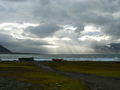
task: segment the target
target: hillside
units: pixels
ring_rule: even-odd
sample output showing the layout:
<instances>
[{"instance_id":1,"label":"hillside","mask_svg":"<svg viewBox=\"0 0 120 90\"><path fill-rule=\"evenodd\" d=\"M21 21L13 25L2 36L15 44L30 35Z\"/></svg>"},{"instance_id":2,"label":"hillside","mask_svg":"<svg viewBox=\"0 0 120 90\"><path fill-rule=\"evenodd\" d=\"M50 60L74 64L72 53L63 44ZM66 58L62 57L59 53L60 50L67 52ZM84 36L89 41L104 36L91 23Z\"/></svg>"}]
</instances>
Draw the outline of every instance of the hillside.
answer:
<instances>
[{"instance_id":1,"label":"hillside","mask_svg":"<svg viewBox=\"0 0 120 90\"><path fill-rule=\"evenodd\" d=\"M0 54L11 54L12 52L6 48L1 45L0 46Z\"/></svg>"},{"instance_id":2,"label":"hillside","mask_svg":"<svg viewBox=\"0 0 120 90\"><path fill-rule=\"evenodd\" d=\"M98 53L108 53L115 54L120 53L120 43L112 43L110 44L109 44L101 46L97 46L95 47L95 51Z\"/></svg>"}]
</instances>

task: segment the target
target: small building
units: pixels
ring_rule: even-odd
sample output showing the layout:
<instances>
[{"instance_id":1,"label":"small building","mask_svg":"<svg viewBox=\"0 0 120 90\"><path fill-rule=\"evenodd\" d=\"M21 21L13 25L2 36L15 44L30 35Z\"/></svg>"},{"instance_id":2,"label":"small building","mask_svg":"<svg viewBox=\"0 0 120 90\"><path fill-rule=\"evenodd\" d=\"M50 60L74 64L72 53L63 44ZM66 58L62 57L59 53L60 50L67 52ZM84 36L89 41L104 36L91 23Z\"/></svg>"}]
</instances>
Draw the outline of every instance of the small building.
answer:
<instances>
[{"instance_id":1,"label":"small building","mask_svg":"<svg viewBox=\"0 0 120 90\"><path fill-rule=\"evenodd\" d=\"M20 58L17 60L22 61L34 61L34 58L32 57L28 58L30 57L26 57L24 58Z\"/></svg>"}]
</instances>

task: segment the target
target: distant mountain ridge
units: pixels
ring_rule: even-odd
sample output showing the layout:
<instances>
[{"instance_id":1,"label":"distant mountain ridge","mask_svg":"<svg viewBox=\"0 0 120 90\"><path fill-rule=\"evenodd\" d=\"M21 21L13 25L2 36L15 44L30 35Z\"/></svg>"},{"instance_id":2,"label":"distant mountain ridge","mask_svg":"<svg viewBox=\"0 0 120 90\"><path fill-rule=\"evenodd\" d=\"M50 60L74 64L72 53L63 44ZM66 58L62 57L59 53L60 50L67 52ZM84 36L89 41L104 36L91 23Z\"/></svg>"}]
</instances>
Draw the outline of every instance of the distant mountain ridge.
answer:
<instances>
[{"instance_id":1,"label":"distant mountain ridge","mask_svg":"<svg viewBox=\"0 0 120 90\"><path fill-rule=\"evenodd\" d=\"M95 49L97 53L110 53L112 54L117 53L115 54L119 53L120 53L120 43L110 43L112 44L108 44L103 46L96 46Z\"/></svg>"},{"instance_id":2,"label":"distant mountain ridge","mask_svg":"<svg viewBox=\"0 0 120 90\"><path fill-rule=\"evenodd\" d=\"M0 46L0 54L11 54L12 52L6 48L1 45Z\"/></svg>"}]
</instances>

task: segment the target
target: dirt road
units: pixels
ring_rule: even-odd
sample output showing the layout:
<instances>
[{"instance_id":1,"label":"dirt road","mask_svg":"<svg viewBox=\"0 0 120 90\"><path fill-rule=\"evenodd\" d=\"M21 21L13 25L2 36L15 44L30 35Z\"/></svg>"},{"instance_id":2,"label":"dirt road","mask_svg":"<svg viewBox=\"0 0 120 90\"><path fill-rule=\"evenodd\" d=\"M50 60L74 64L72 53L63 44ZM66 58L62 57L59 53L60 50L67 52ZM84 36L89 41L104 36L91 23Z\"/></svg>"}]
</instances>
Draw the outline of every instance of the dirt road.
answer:
<instances>
[{"instance_id":1,"label":"dirt road","mask_svg":"<svg viewBox=\"0 0 120 90\"><path fill-rule=\"evenodd\" d=\"M72 78L80 80L82 83L88 87L89 87L89 90L120 90L120 78L110 78L97 76L86 74L80 73L66 72L60 71L53 69L50 67L45 65L41 62L35 62L36 65L43 69L47 71L58 73L69 77Z\"/></svg>"}]
</instances>

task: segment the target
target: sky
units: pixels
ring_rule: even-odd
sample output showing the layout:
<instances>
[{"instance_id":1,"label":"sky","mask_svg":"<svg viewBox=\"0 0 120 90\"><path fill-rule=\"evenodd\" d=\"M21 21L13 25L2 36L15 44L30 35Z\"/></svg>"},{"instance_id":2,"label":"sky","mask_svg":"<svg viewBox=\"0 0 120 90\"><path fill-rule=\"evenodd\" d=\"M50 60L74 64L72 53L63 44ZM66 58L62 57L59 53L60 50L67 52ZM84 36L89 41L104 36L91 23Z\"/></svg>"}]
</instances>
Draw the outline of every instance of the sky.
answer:
<instances>
[{"instance_id":1,"label":"sky","mask_svg":"<svg viewBox=\"0 0 120 90\"><path fill-rule=\"evenodd\" d=\"M119 4L120 6L120 0L0 0L0 44L7 48L13 52L20 52L48 54L94 54L96 53L95 48L96 46L109 44L112 43L119 43L120 39L120 9Z\"/></svg>"}]
</instances>

